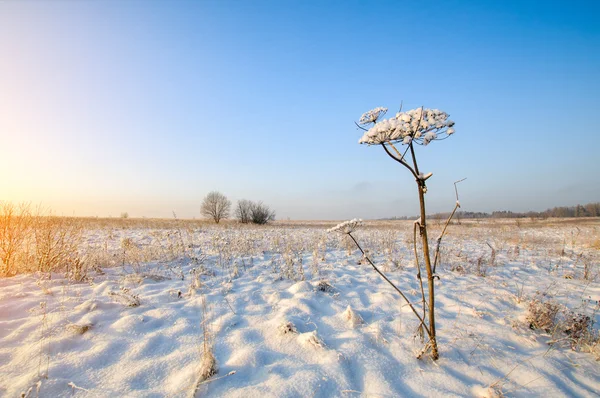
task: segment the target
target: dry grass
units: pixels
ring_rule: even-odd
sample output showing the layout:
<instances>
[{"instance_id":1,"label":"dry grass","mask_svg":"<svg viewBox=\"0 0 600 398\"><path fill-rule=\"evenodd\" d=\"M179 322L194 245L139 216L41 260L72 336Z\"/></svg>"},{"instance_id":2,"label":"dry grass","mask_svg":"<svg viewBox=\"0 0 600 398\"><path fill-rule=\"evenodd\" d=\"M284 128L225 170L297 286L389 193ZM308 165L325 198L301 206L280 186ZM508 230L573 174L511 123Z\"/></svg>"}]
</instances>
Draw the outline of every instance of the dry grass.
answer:
<instances>
[{"instance_id":1,"label":"dry grass","mask_svg":"<svg viewBox=\"0 0 600 398\"><path fill-rule=\"evenodd\" d=\"M122 304L127 307L137 307L141 304L140 300L138 296L130 292L130 290L122 287L120 291L109 291L107 294L113 298L116 301Z\"/></svg>"},{"instance_id":2,"label":"dry grass","mask_svg":"<svg viewBox=\"0 0 600 398\"><path fill-rule=\"evenodd\" d=\"M598 330L594 326L594 319L599 307L598 303L589 315L572 310L552 299L546 299L534 298L528 303L526 318L530 328L534 330L540 330L550 335L552 339L549 343L550 345L559 344L566 345L574 351L586 352L595 356L597 360L600 359L600 335Z\"/></svg>"},{"instance_id":3,"label":"dry grass","mask_svg":"<svg viewBox=\"0 0 600 398\"><path fill-rule=\"evenodd\" d=\"M66 328L66 330L72 334L77 335L82 335L88 331L92 328L92 324L68 324Z\"/></svg>"},{"instance_id":4,"label":"dry grass","mask_svg":"<svg viewBox=\"0 0 600 398\"><path fill-rule=\"evenodd\" d=\"M538 299L535 299L529 302L528 309L527 320L531 329L538 329L550 333L557 327L557 319L560 309L559 304L554 301L549 300L547 301L542 301Z\"/></svg>"},{"instance_id":5,"label":"dry grass","mask_svg":"<svg viewBox=\"0 0 600 398\"><path fill-rule=\"evenodd\" d=\"M195 397L201 385L206 382L212 377L218 373L218 367L214 352L214 336L211 325L210 311L204 294L201 298L201 303L202 319L201 323L202 335L202 347L200 364L196 380L191 391L190 397Z\"/></svg>"},{"instance_id":6,"label":"dry grass","mask_svg":"<svg viewBox=\"0 0 600 398\"><path fill-rule=\"evenodd\" d=\"M197 263L199 270L206 254L218 254L218 266L233 276L238 275L257 257L270 252L274 269L284 278L301 279L308 266L316 275L323 263L328 249L346 249L349 255L355 254L349 241L326 235L325 230L334 225L336 221L276 221L266 226L249 225L226 219L217 225L208 220L112 218L79 218L36 216L26 204L18 206L0 202L0 277L33 272L63 272L73 281L82 282L99 273L102 268L125 265L142 276L149 273L170 278L183 277L174 263L181 261ZM552 219L528 219L471 219L452 222L441 245L440 269L486 275L491 268L504 265L507 259L515 262L529 249L536 249L541 246L576 266L571 270L555 268L570 278L595 280L599 277L600 218ZM359 234L367 252L379 261L386 271L395 271L412 266L411 254L413 221L407 220L376 220L365 222L365 226ZM472 245L480 247L479 254L469 258L452 242L467 241ZM442 231L444 223L431 220L428 228L432 243ZM291 231L298 229L311 229L310 239L299 237ZM312 254L312 262L303 262L303 256ZM145 269L152 263L155 269ZM90 241L89 236L101 237Z\"/></svg>"}]
</instances>

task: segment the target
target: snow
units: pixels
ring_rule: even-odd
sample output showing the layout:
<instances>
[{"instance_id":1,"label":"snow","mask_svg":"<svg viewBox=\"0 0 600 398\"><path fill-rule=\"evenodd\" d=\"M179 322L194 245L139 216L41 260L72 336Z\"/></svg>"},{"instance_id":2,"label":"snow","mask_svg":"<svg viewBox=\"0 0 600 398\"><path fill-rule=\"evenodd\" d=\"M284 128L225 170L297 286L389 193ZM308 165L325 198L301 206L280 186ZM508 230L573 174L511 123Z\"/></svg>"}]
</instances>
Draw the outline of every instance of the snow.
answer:
<instances>
[{"instance_id":1,"label":"snow","mask_svg":"<svg viewBox=\"0 0 600 398\"><path fill-rule=\"evenodd\" d=\"M433 174L434 173L430 172L425 174L421 173L418 175L419 179L424 181L430 178Z\"/></svg>"},{"instance_id":2,"label":"snow","mask_svg":"<svg viewBox=\"0 0 600 398\"><path fill-rule=\"evenodd\" d=\"M437 134L435 132L431 131L430 131L426 133L423 138L423 144L426 145L437 138Z\"/></svg>"},{"instance_id":3,"label":"snow","mask_svg":"<svg viewBox=\"0 0 600 398\"><path fill-rule=\"evenodd\" d=\"M336 232L348 234L353 232L362 225L362 220L360 219L353 219L351 220L342 222L335 226L327 230L329 232Z\"/></svg>"},{"instance_id":4,"label":"snow","mask_svg":"<svg viewBox=\"0 0 600 398\"><path fill-rule=\"evenodd\" d=\"M87 283L72 283L55 273L49 281L36 274L0 279L0 396L13 397L30 390L30 396L53 397L96 397L101 396L156 397L191 396L203 362L202 319L209 323L218 373L200 384L196 396L232 397L433 396L498 396L498 391L510 396L595 396L600 387L600 374L595 355L558 344L550 346L551 335L529 328L525 317L528 299L552 298L599 321L595 307L600 297L600 283L581 279L584 261L598 269L598 253L594 243L600 224L533 223L509 221L496 223L463 221L461 225L451 225L442 242L442 261L437 273L437 323L440 360L415 359L422 346L415 334L417 323L411 311L368 265L360 264L360 255L355 249L348 254L343 235L328 234L325 227L311 226L237 228L223 227L205 228L190 232L194 250L182 258L142 263L140 277L131 266L104 268ZM413 235L411 222L366 222L354 235L369 250L373 259L414 301L418 298L411 244L406 241ZM166 239L167 234L142 228L91 231L88 235L90 248L108 241L108 258L119 252L121 238L128 237L141 249L151 249L152 235ZM482 257L488 268L485 278L472 272ZM400 268L387 261L388 238L392 236L394 244L390 254ZM294 278L286 278L287 261L293 261ZM190 259L201 251L205 256L200 265ZM495 264L490 264L490 246L496 249ZM433 234L444 226L430 222ZM234 260L239 262L237 278L233 272ZM206 319L202 312L202 300L207 302ZM303 267L303 281L297 269Z\"/></svg>"},{"instance_id":5,"label":"snow","mask_svg":"<svg viewBox=\"0 0 600 398\"><path fill-rule=\"evenodd\" d=\"M386 108L381 107L377 107L363 114L359 120L359 124L365 125L369 124L374 123L381 117L387 113L388 109Z\"/></svg>"},{"instance_id":6,"label":"snow","mask_svg":"<svg viewBox=\"0 0 600 398\"><path fill-rule=\"evenodd\" d=\"M366 131L358 142L362 144L374 145L391 142L399 142L403 144L408 144L414 141L425 146L434 140L441 139L453 134L455 130L453 127L455 123L447 118L450 116L445 112L435 109L428 109L418 108L404 112L397 113L395 117L379 121L379 118L385 113L371 113L383 108L378 108L363 114L360 120L361 125L375 123L370 129Z\"/></svg>"}]
</instances>

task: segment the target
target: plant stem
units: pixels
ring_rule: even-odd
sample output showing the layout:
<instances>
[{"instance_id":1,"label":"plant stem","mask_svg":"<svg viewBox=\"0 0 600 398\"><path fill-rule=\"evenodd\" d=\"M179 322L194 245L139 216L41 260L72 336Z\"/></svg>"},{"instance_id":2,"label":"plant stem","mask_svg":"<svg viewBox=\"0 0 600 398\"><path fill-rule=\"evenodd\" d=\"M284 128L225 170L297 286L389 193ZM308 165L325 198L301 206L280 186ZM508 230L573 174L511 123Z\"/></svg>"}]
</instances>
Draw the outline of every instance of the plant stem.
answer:
<instances>
[{"instance_id":1,"label":"plant stem","mask_svg":"<svg viewBox=\"0 0 600 398\"><path fill-rule=\"evenodd\" d=\"M431 263L429 249L427 234L425 205L423 185L418 181L419 198L421 211L421 232L423 247L423 252L428 280L429 306L429 327L430 331L429 335L431 340L432 359L436 361L439 357L439 354L437 345L435 325L435 291L434 280Z\"/></svg>"},{"instance_id":2,"label":"plant stem","mask_svg":"<svg viewBox=\"0 0 600 398\"><path fill-rule=\"evenodd\" d=\"M437 345L435 323L435 293L434 278L432 270L427 234L426 213L424 194L425 192L425 182L419 178L417 178L416 183L417 181L420 206L420 231L422 239L423 253L428 280L428 294L429 304L428 302L429 327L430 331L429 336L431 340L431 356L433 360L437 360L439 358L439 354ZM420 175L412 141L409 145L413 162L415 174Z\"/></svg>"},{"instance_id":3,"label":"plant stem","mask_svg":"<svg viewBox=\"0 0 600 398\"><path fill-rule=\"evenodd\" d=\"M423 284L420 265L418 258L418 253L417 249L416 236L417 225L415 222L413 229L413 246L414 250L415 262L417 270L417 277L419 281L420 288L422 300L423 310L423 320L426 316L426 301ZM422 326L420 324L419 329L421 334L421 338L423 339Z\"/></svg>"},{"instance_id":4,"label":"plant stem","mask_svg":"<svg viewBox=\"0 0 600 398\"><path fill-rule=\"evenodd\" d=\"M418 318L428 334L431 335L429 328L425 324L424 320L418 313L412 304L400 289L380 271L365 253L354 237L349 233L348 234L353 241L364 257L378 274L392 286L402 297L407 303L413 312Z\"/></svg>"}]
</instances>

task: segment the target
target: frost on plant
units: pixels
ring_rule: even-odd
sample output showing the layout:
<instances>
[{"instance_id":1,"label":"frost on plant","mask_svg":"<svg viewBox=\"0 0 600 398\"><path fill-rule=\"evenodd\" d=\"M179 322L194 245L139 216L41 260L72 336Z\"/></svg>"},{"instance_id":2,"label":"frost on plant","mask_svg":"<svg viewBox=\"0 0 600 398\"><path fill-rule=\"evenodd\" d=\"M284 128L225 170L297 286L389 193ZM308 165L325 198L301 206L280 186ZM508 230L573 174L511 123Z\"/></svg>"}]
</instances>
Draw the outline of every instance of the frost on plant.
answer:
<instances>
[{"instance_id":1,"label":"frost on plant","mask_svg":"<svg viewBox=\"0 0 600 398\"><path fill-rule=\"evenodd\" d=\"M438 259L440 236L433 264L430 255L427 231L425 200L424 196L427 192L426 181L431 177L433 173L422 173L419 169L415 148L415 144L426 146L434 140L442 140L455 133L454 123L446 112L440 110L421 107L404 112L397 113L393 118L379 120L388 110L384 108L376 108L363 114L356 125L365 132L358 142L362 144L382 146L387 155L407 169L415 178L417 184L420 207L420 214L419 221L414 225L413 236L415 260L422 301L422 311L420 315L406 296L365 256L367 260L380 275L393 286L396 290L408 303L420 322L419 333L423 338L423 330L427 332L429 339L419 357L427 351L431 351L431 358L435 360L439 358L435 327L435 286L434 282L437 277L435 273L435 267ZM427 276L427 291L423 281L417 245L417 228L422 241L422 251L421 255ZM338 225L330 230L344 232L360 247L351 233L353 226L352 221ZM403 154L393 145L400 144L408 146ZM458 202L450 218L459 206Z\"/></svg>"},{"instance_id":2,"label":"frost on plant","mask_svg":"<svg viewBox=\"0 0 600 398\"><path fill-rule=\"evenodd\" d=\"M346 310L344 311L343 316L350 325L350 326L355 327L360 326L358 325L364 324L364 321L362 317L357 313L348 305Z\"/></svg>"},{"instance_id":3,"label":"frost on plant","mask_svg":"<svg viewBox=\"0 0 600 398\"><path fill-rule=\"evenodd\" d=\"M394 143L399 142L406 145L414 142L418 144L425 145L429 144L431 141L444 139L451 135L455 132L454 127L454 122L449 119L449 115L445 112L435 109L426 109L420 108L398 113L394 117L377 122L381 113L376 114L377 117L373 117L375 111L386 108L378 108L363 114L359 123L365 126L363 119L367 120L371 118L375 124L369 129L364 134L358 142L362 144L375 145L386 143Z\"/></svg>"},{"instance_id":4,"label":"frost on plant","mask_svg":"<svg viewBox=\"0 0 600 398\"><path fill-rule=\"evenodd\" d=\"M379 118L383 116L387 113L388 109L383 107L378 107L376 108L371 110L363 114L359 120L359 124L364 125L368 125L372 123L376 123Z\"/></svg>"},{"instance_id":5,"label":"frost on plant","mask_svg":"<svg viewBox=\"0 0 600 398\"><path fill-rule=\"evenodd\" d=\"M351 220L342 222L335 226L327 230L327 232L337 232L345 234L349 234L353 232L357 229L362 226L363 223L361 219L353 219Z\"/></svg>"}]
</instances>

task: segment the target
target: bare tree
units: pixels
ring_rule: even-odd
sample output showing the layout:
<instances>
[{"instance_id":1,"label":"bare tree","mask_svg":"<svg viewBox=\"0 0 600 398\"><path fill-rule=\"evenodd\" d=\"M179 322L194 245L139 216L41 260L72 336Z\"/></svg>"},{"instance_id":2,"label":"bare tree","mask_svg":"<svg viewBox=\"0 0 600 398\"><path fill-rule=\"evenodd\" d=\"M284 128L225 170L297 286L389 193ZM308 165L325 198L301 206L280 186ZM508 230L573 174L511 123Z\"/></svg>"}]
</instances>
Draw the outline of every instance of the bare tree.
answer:
<instances>
[{"instance_id":1,"label":"bare tree","mask_svg":"<svg viewBox=\"0 0 600 398\"><path fill-rule=\"evenodd\" d=\"M238 201L234 212L235 217L242 223L249 223L251 220L251 214L253 203L252 201L244 199Z\"/></svg>"},{"instance_id":2,"label":"bare tree","mask_svg":"<svg viewBox=\"0 0 600 398\"><path fill-rule=\"evenodd\" d=\"M231 203L226 196L221 193L217 191L212 191L205 197L202 203L200 211L203 216L214 219L215 223L219 223L221 219L225 219L229 217L231 207Z\"/></svg>"},{"instance_id":3,"label":"bare tree","mask_svg":"<svg viewBox=\"0 0 600 398\"><path fill-rule=\"evenodd\" d=\"M251 210L251 219L253 223L258 224L265 224L275 219L275 212L273 211L266 205L261 202L256 203L252 203Z\"/></svg>"}]
</instances>

